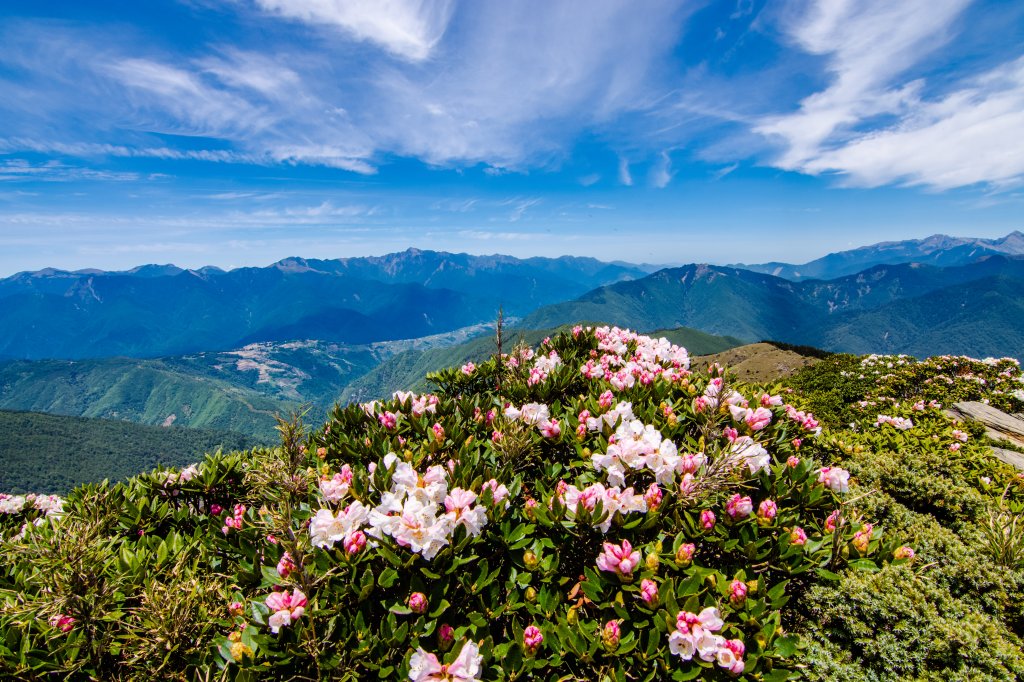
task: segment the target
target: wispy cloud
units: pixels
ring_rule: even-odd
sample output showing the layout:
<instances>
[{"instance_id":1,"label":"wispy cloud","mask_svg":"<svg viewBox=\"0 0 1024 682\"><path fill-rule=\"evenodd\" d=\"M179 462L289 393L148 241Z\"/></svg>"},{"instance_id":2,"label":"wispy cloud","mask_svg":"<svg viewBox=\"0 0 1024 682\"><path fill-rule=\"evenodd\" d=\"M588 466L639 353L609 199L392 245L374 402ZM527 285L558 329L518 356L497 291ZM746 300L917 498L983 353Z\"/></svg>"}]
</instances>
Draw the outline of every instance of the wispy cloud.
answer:
<instances>
[{"instance_id":1,"label":"wispy cloud","mask_svg":"<svg viewBox=\"0 0 1024 682\"><path fill-rule=\"evenodd\" d=\"M395 55L415 61L427 58L444 33L454 8L453 0L256 0L256 4L263 9L293 19L335 27L359 39L373 42Z\"/></svg>"},{"instance_id":2,"label":"wispy cloud","mask_svg":"<svg viewBox=\"0 0 1024 682\"><path fill-rule=\"evenodd\" d=\"M970 0L906 0L896 3L879 0L857 3L816 1L806 11L792 14L785 27L790 38L803 51L824 58L830 79L829 86L804 99L794 113L764 118L754 130L781 143L782 150L771 163L780 168L813 174L838 173L844 184L869 187L891 184L920 185L940 190L980 183L1001 184L1014 182L1024 170L1024 60L1010 61L980 76L962 77L943 92L929 93L927 80L906 76L956 35L956 21Z\"/></svg>"},{"instance_id":3,"label":"wispy cloud","mask_svg":"<svg viewBox=\"0 0 1024 682\"><path fill-rule=\"evenodd\" d=\"M668 186L674 176L672 169L672 161L668 152L664 151L659 155L657 162L652 166L650 173L650 181L651 185L659 189Z\"/></svg>"},{"instance_id":4,"label":"wispy cloud","mask_svg":"<svg viewBox=\"0 0 1024 682\"><path fill-rule=\"evenodd\" d=\"M628 160L623 157L619 157L618 174L619 180L622 185L629 186L633 186L633 180Z\"/></svg>"}]
</instances>

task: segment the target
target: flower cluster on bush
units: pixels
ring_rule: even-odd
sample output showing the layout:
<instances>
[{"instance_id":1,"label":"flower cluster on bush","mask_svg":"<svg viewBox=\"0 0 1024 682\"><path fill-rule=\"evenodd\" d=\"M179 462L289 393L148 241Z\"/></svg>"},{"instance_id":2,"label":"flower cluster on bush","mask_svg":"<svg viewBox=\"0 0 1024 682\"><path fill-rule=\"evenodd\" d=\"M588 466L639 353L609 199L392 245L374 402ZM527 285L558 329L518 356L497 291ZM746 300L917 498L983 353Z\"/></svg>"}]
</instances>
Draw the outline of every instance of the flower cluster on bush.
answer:
<instances>
[{"instance_id":1,"label":"flower cluster on bush","mask_svg":"<svg viewBox=\"0 0 1024 682\"><path fill-rule=\"evenodd\" d=\"M209 586L183 602L196 646L174 658L186 672L217 664L227 677L406 678L411 680L549 678L709 678L788 679L800 665L799 638L786 628L807 587L844 571L912 560L848 506L849 472L814 460L806 444L821 432L815 416L777 391L733 383L719 367L692 372L684 349L622 329L580 327L547 340L537 351L519 348L490 360L434 374L434 395L401 394L388 401L337 408L325 426L309 434L283 424L281 448L211 457L187 475L159 472L118 487L101 525L117 554L105 579L122 586L103 603L115 610L153 589L153 581ZM3 621L49 657L33 659L37 670L90 670L116 677L129 665L109 647L82 652L80 636L114 643L126 625L95 611L71 583L60 595L23 576L3 584L5 599L20 594L22 612L71 617L44 636L20 628L18 619ZM33 542L53 542L55 529L30 530ZM200 619L212 594L220 601L213 618Z\"/></svg>"}]
</instances>

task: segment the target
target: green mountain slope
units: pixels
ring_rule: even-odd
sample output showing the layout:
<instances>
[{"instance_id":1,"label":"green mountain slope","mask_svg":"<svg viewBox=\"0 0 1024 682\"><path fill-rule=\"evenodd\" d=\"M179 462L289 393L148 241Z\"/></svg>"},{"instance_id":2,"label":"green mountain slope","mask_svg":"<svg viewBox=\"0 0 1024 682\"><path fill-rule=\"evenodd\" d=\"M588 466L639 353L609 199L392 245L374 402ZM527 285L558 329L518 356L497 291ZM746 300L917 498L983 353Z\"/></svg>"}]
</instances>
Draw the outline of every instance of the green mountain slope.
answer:
<instances>
[{"instance_id":1,"label":"green mountain slope","mask_svg":"<svg viewBox=\"0 0 1024 682\"><path fill-rule=\"evenodd\" d=\"M572 301L546 306L529 315L521 324L531 328L569 323L579 319L597 319L642 330L678 325L691 326L713 334L727 334L751 341L768 338L798 344L808 344L835 351L866 352L905 352L922 356L953 351L973 355L1024 355L1024 316L1013 314L1024 302L1024 259L992 256L963 267L941 268L912 264L880 266L837 280L796 282L740 269L695 265L661 271L643 279L601 287Z\"/></svg>"},{"instance_id":2,"label":"green mountain slope","mask_svg":"<svg viewBox=\"0 0 1024 682\"><path fill-rule=\"evenodd\" d=\"M271 440L223 431L138 425L120 421L61 416L26 412L0 411L0 490L17 493L30 491L62 494L82 483L124 479L160 465L178 467L202 460L204 453L248 448Z\"/></svg>"}]
</instances>

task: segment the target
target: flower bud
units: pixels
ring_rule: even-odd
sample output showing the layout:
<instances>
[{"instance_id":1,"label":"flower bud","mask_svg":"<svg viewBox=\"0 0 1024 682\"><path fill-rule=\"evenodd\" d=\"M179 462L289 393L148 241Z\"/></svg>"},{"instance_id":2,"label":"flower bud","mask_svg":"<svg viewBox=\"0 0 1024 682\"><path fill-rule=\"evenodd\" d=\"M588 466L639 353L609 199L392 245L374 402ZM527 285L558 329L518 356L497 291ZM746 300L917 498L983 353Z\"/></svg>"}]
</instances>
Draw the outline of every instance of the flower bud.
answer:
<instances>
[{"instance_id":1,"label":"flower bud","mask_svg":"<svg viewBox=\"0 0 1024 682\"><path fill-rule=\"evenodd\" d=\"M575 625L578 621L578 609L575 607L571 607L568 612L566 620L569 625Z\"/></svg>"},{"instance_id":2,"label":"flower bud","mask_svg":"<svg viewBox=\"0 0 1024 682\"><path fill-rule=\"evenodd\" d=\"M602 629L602 640L606 648L613 651L618 648L621 635L620 627L618 621L613 620L607 622Z\"/></svg>"},{"instance_id":3,"label":"flower bud","mask_svg":"<svg viewBox=\"0 0 1024 682\"><path fill-rule=\"evenodd\" d=\"M236 601L229 604L229 613L233 616L239 616L243 615L244 611L244 605L240 602Z\"/></svg>"},{"instance_id":4,"label":"flower bud","mask_svg":"<svg viewBox=\"0 0 1024 682\"><path fill-rule=\"evenodd\" d=\"M528 570L532 570L536 569L539 564L539 559L536 554L532 551L529 550L524 553L523 558L524 564Z\"/></svg>"},{"instance_id":5,"label":"flower bud","mask_svg":"<svg viewBox=\"0 0 1024 682\"><path fill-rule=\"evenodd\" d=\"M778 513L777 505L772 499L766 499L760 503L758 510L758 521L760 525L768 525L774 520Z\"/></svg>"},{"instance_id":6,"label":"flower bud","mask_svg":"<svg viewBox=\"0 0 1024 682\"><path fill-rule=\"evenodd\" d=\"M413 613L422 614L426 612L428 605L428 600L425 594L419 592L415 592L409 597L408 606Z\"/></svg>"},{"instance_id":7,"label":"flower bud","mask_svg":"<svg viewBox=\"0 0 1024 682\"><path fill-rule=\"evenodd\" d=\"M740 580L733 580L730 585L729 599L734 604L741 604L746 600L748 589L747 584Z\"/></svg>"},{"instance_id":8,"label":"flower bud","mask_svg":"<svg viewBox=\"0 0 1024 682\"><path fill-rule=\"evenodd\" d=\"M234 642L230 648L230 653L233 659L237 662L241 662L247 658L252 658L254 654L253 650L246 644L239 642Z\"/></svg>"},{"instance_id":9,"label":"flower bud","mask_svg":"<svg viewBox=\"0 0 1024 682\"><path fill-rule=\"evenodd\" d=\"M790 540L791 544L802 546L806 544L807 540L806 532L800 527L796 525L790 532Z\"/></svg>"},{"instance_id":10,"label":"flower bud","mask_svg":"<svg viewBox=\"0 0 1024 682\"><path fill-rule=\"evenodd\" d=\"M713 511L709 510L703 510L700 515L700 525L706 530L710 530L714 529L716 522L716 517Z\"/></svg>"},{"instance_id":11,"label":"flower bud","mask_svg":"<svg viewBox=\"0 0 1024 682\"><path fill-rule=\"evenodd\" d=\"M676 553L675 559L677 564L683 567L689 566L695 551L695 545L692 543L682 543Z\"/></svg>"},{"instance_id":12,"label":"flower bud","mask_svg":"<svg viewBox=\"0 0 1024 682\"><path fill-rule=\"evenodd\" d=\"M912 548L908 546L900 546L894 553L894 558L898 560L909 559L913 559L916 554Z\"/></svg>"},{"instance_id":13,"label":"flower bud","mask_svg":"<svg viewBox=\"0 0 1024 682\"><path fill-rule=\"evenodd\" d=\"M452 626L446 623L440 626L438 630L438 638L439 644L442 650L447 650L452 644L454 640L454 630Z\"/></svg>"},{"instance_id":14,"label":"flower bud","mask_svg":"<svg viewBox=\"0 0 1024 682\"><path fill-rule=\"evenodd\" d=\"M660 564L660 559L658 553L654 552L651 552L646 555L645 564L648 570L653 572L657 571Z\"/></svg>"},{"instance_id":15,"label":"flower bud","mask_svg":"<svg viewBox=\"0 0 1024 682\"><path fill-rule=\"evenodd\" d=\"M542 643L544 639L542 632L536 625L530 625L523 631L523 647L528 656L534 655Z\"/></svg>"},{"instance_id":16,"label":"flower bud","mask_svg":"<svg viewBox=\"0 0 1024 682\"><path fill-rule=\"evenodd\" d=\"M652 605L656 603L658 598L658 588L656 583L652 580L644 579L641 583L641 599L648 605Z\"/></svg>"},{"instance_id":17,"label":"flower bud","mask_svg":"<svg viewBox=\"0 0 1024 682\"><path fill-rule=\"evenodd\" d=\"M536 589L531 586L526 589L525 593L525 597L528 602L532 603L536 601L537 597L537 593Z\"/></svg>"}]
</instances>

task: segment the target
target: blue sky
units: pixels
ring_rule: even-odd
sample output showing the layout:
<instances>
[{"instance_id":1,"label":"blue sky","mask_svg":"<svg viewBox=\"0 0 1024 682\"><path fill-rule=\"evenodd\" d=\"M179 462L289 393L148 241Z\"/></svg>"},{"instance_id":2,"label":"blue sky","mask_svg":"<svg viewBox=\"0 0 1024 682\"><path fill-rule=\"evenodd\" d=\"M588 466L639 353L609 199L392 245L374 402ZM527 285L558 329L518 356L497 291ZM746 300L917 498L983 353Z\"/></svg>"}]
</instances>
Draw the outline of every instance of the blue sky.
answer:
<instances>
[{"instance_id":1,"label":"blue sky","mask_svg":"<svg viewBox=\"0 0 1024 682\"><path fill-rule=\"evenodd\" d=\"M287 256L330 257L378 254L414 247L523 256L573 254L651 263L801 261L855 245L936 234L993 237L1024 226L1024 3L1014 0L775 0L771 2L407 0L154 0L139 2L5 0L0 6L0 274L44 267L120 269L146 262L259 266Z\"/></svg>"}]
</instances>

